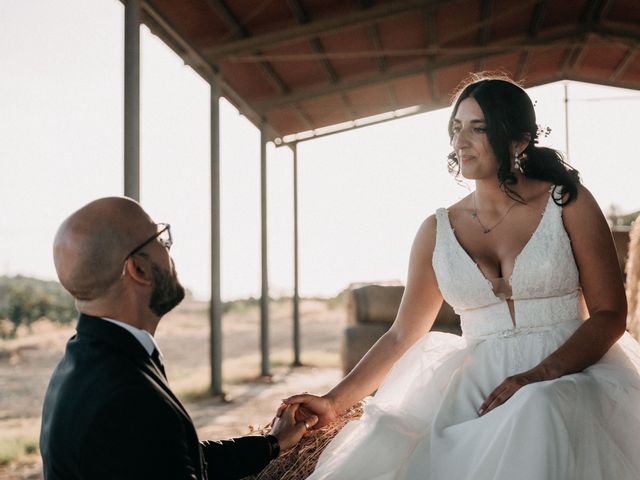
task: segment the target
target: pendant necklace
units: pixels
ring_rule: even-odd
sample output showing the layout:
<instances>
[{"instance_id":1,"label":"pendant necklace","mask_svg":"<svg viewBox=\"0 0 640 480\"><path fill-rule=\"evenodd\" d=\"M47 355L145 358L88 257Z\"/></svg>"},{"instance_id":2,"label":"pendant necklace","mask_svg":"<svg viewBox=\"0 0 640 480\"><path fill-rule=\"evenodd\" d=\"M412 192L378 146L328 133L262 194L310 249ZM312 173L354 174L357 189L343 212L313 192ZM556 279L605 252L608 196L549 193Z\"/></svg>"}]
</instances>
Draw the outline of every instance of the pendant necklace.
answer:
<instances>
[{"instance_id":1,"label":"pendant necklace","mask_svg":"<svg viewBox=\"0 0 640 480\"><path fill-rule=\"evenodd\" d=\"M518 202L514 200L511 206L507 210L503 216L491 227L487 227L483 224L478 216L475 195L475 190L472 194L473 204L473 212L471 213L471 217L476 220L482 229L483 233L486 234L490 233L493 230L502 222Z\"/></svg>"}]
</instances>

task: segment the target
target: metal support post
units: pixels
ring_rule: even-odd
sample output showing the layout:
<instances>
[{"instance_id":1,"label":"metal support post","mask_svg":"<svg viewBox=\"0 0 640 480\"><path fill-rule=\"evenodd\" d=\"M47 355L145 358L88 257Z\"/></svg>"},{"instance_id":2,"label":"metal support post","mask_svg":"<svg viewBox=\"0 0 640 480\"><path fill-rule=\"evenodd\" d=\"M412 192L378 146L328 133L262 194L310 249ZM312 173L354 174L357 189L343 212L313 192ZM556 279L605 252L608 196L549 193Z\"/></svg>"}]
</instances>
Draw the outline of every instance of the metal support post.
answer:
<instances>
[{"instance_id":1,"label":"metal support post","mask_svg":"<svg viewBox=\"0 0 640 480\"><path fill-rule=\"evenodd\" d=\"M260 305L261 327L261 352L262 356L261 371L261 376L270 376L269 353L269 292L268 288L267 247L267 174L266 151L267 138L266 133L266 124L263 122L260 129L260 154L261 176L261 300Z\"/></svg>"},{"instance_id":2,"label":"metal support post","mask_svg":"<svg viewBox=\"0 0 640 480\"><path fill-rule=\"evenodd\" d=\"M298 261L299 257L298 242L298 155L297 142L290 146L293 154L293 213L294 235L294 283L293 306L293 341L294 357L293 366L301 366L300 330L299 291L299 266Z\"/></svg>"},{"instance_id":3,"label":"metal support post","mask_svg":"<svg viewBox=\"0 0 640 480\"><path fill-rule=\"evenodd\" d=\"M222 308L220 288L221 280L220 253L220 141L220 115L219 106L220 90L217 82L214 78L211 82L210 94L211 136L211 192L211 284L210 317L210 349L211 371L211 394L216 396L223 395L222 386Z\"/></svg>"},{"instance_id":4,"label":"metal support post","mask_svg":"<svg viewBox=\"0 0 640 480\"><path fill-rule=\"evenodd\" d=\"M124 83L124 195L139 201L140 197L139 184L140 120L140 0L128 0L125 4L125 28Z\"/></svg>"}]
</instances>

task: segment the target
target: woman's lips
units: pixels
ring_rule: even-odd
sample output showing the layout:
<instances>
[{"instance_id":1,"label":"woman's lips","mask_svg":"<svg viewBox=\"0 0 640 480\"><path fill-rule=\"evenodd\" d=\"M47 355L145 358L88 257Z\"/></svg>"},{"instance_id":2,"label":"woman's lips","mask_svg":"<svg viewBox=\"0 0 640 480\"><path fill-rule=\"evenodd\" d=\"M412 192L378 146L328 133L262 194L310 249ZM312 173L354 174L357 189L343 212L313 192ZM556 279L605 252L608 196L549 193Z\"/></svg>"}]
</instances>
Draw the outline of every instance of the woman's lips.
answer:
<instances>
[{"instance_id":1,"label":"woman's lips","mask_svg":"<svg viewBox=\"0 0 640 480\"><path fill-rule=\"evenodd\" d=\"M466 163L474 159L474 156L470 155L462 155L461 154L460 159L462 163Z\"/></svg>"}]
</instances>

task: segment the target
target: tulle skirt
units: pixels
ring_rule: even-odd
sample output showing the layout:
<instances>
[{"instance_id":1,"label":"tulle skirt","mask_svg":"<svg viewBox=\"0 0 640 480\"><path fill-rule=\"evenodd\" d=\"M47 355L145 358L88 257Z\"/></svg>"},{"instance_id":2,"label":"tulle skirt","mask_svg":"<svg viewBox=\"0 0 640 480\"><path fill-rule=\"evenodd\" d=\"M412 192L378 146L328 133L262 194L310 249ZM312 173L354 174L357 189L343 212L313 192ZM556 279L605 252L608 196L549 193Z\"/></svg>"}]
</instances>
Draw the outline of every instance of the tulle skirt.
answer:
<instances>
[{"instance_id":1,"label":"tulle skirt","mask_svg":"<svg viewBox=\"0 0 640 480\"><path fill-rule=\"evenodd\" d=\"M322 454L311 480L327 479L534 480L640 480L640 345L626 333L599 362L579 373L525 386L504 404L481 417L477 413L485 398L507 377L532 368L563 344L582 322L570 321L550 328L516 331L512 334L499 334L470 338L435 332L429 333L406 353L395 365L374 397L368 401L362 418L347 424Z\"/></svg>"}]
</instances>

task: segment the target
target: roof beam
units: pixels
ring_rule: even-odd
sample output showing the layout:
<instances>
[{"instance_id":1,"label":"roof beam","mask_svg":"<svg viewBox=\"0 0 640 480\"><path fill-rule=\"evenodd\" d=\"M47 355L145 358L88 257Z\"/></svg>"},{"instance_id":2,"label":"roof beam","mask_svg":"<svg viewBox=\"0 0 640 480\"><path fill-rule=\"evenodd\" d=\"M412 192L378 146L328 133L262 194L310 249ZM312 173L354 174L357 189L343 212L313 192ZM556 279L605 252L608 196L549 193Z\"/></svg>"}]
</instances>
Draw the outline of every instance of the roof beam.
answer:
<instances>
[{"instance_id":1,"label":"roof beam","mask_svg":"<svg viewBox=\"0 0 640 480\"><path fill-rule=\"evenodd\" d=\"M440 38L440 45L445 45L464 37L474 34L479 29L485 25L495 24L496 22L514 15L522 15L528 12L529 7L539 0L520 0L522 1L509 3L509 8L504 8L497 12L495 12L489 17L481 20L475 23L471 22L467 26L457 29L451 33Z\"/></svg>"},{"instance_id":2,"label":"roof beam","mask_svg":"<svg viewBox=\"0 0 640 480\"><path fill-rule=\"evenodd\" d=\"M334 83L338 80L338 75L334 68L328 59L324 56L325 50L324 46L318 37L313 37L309 39L310 46L313 52L319 55L319 62L320 62L329 82ZM311 20L309 14L299 0L286 0L289 6L299 24L308 24Z\"/></svg>"},{"instance_id":3,"label":"roof beam","mask_svg":"<svg viewBox=\"0 0 640 480\"><path fill-rule=\"evenodd\" d=\"M378 70L381 74L387 71L388 67L387 57L382 52L383 48L377 25L369 25L368 30L368 35L377 53L378 51L377 60ZM396 109L398 104L395 92L389 82L384 82L384 86L389 103L393 109Z\"/></svg>"},{"instance_id":4,"label":"roof beam","mask_svg":"<svg viewBox=\"0 0 640 480\"><path fill-rule=\"evenodd\" d=\"M252 36L250 31L244 26L225 2L221 0L205 0L211 10L219 17L230 31L233 37L247 38Z\"/></svg>"},{"instance_id":5,"label":"roof beam","mask_svg":"<svg viewBox=\"0 0 640 480\"><path fill-rule=\"evenodd\" d=\"M527 73L531 60L532 52L528 49L521 53L519 58L514 77L514 80L519 82L523 80Z\"/></svg>"},{"instance_id":6,"label":"roof beam","mask_svg":"<svg viewBox=\"0 0 640 480\"><path fill-rule=\"evenodd\" d=\"M491 20L493 13L493 0L482 0L481 11L481 26L480 33L478 41L479 41L479 45L483 46L488 43L491 31ZM484 68L484 63L482 60L478 60L475 65L475 71L482 71Z\"/></svg>"},{"instance_id":7,"label":"roof beam","mask_svg":"<svg viewBox=\"0 0 640 480\"><path fill-rule=\"evenodd\" d=\"M582 36L582 39L576 40L573 44L568 46L565 52L561 68L561 72L568 72L574 69L576 65L578 65L582 59L584 55L585 50L584 45L587 41L588 36Z\"/></svg>"},{"instance_id":8,"label":"roof beam","mask_svg":"<svg viewBox=\"0 0 640 480\"><path fill-rule=\"evenodd\" d=\"M389 81L414 75L429 73L441 69L465 63L471 63L480 58L484 60L518 51L524 48L544 48L551 44L568 41L584 34L581 30L573 33L564 32L541 36L531 41L511 39L502 40L498 43L489 46L493 47L487 51L478 51L455 56L450 56L442 60L430 59L423 63L389 71L382 74L378 72L374 75L355 79L343 80L331 86L324 86L297 91L275 99L258 102L254 105L258 111L263 112L295 103L331 94L337 91L345 91L385 81Z\"/></svg>"},{"instance_id":9,"label":"roof beam","mask_svg":"<svg viewBox=\"0 0 640 480\"><path fill-rule=\"evenodd\" d=\"M394 113L394 114L382 119L360 123L356 122L352 122L353 124L327 132L319 133L315 133L312 135L280 143L279 147L292 145L304 142L345 132L382 124L391 121L410 117L438 109L447 106L442 104L430 104L416 107L416 109L408 113L398 115ZM292 135L297 136L297 134L293 134Z\"/></svg>"},{"instance_id":10,"label":"roof beam","mask_svg":"<svg viewBox=\"0 0 640 480\"><path fill-rule=\"evenodd\" d=\"M424 12L425 16L425 20L426 36L429 47L437 47L437 34L435 16L435 11L428 9ZM429 85L430 93L432 101L436 102L440 102L440 95L436 77L433 69L427 70L427 78ZM427 62L434 63L435 61L435 55L432 54L427 56Z\"/></svg>"},{"instance_id":11,"label":"roof beam","mask_svg":"<svg viewBox=\"0 0 640 480\"><path fill-rule=\"evenodd\" d=\"M636 44L635 46L629 48L623 58L618 64L610 76L608 81L616 82L625 72L636 56L640 47Z\"/></svg>"},{"instance_id":12,"label":"roof beam","mask_svg":"<svg viewBox=\"0 0 640 480\"><path fill-rule=\"evenodd\" d=\"M329 34L346 29L371 24L384 19L429 6L434 7L460 1L462 0L405 0L390 2L366 9L356 11L350 14L343 15L282 29L267 33L203 49L204 56L215 63L229 56L247 52L259 48L266 49L272 47L303 41L316 36Z\"/></svg>"},{"instance_id":13,"label":"roof beam","mask_svg":"<svg viewBox=\"0 0 640 480\"><path fill-rule=\"evenodd\" d=\"M607 14L612 4L612 0L591 0L586 8L587 8L584 14L584 19L588 25L589 30L591 30L599 24L604 16Z\"/></svg>"},{"instance_id":14,"label":"roof beam","mask_svg":"<svg viewBox=\"0 0 640 480\"><path fill-rule=\"evenodd\" d=\"M581 25L585 33L584 38L576 40L573 46L566 51L562 66L562 72L572 71L581 61L586 50L586 44L588 40L589 32L593 32L600 23L601 18L610 5L610 0L589 0L586 5L581 17Z\"/></svg>"},{"instance_id":15,"label":"roof beam","mask_svg":"<svg viewBox=\"0 0 640 480\"><path fill-rule=\"evenodd\" d=\"M155 6L152 0L143 0L141 4L141 20L152 32L160 37L186 64L192 68L208 82L217 82L220 87L222 95L237 108L256 126L262 124L262 115L246 102L242 96L222 78L220 74L204 59L200 51L192 46L185 37L168 19L163 16ZM282 135L269 124L267 130L270 138L277 138Z\"/></svg>"},{"instance_id":16,"label":"roof beam","mask_svg":"<svg viewBox=\"0 0 640 480\"><path fill-rule=\"evenodd\" d=\"M535 39L537 36L540 30L544 16L548 0L540 0L536 2L529 27L528 34L529 39ZM532 54L531 50L527 49L520 56L517 67L515 76L515 80L519 81L525 77L529 66Z\"/></svg>"},{"instance_id":17,"label":"roof beam","mask_svg":"<svg viewBox=\"0 0 640 480\"><path fill-rule=\"evenodd\" d=\"M384 84L385 90L387 97L388 102L392 109L394 109L394 110L398 108L398 102L397 97L395 91L393 87L390 83L386 82Z\"/></svg>"},{"instance_id":18,"label":"roof beam","mask_svg":"<svg viewBox=\"0 0 640 480\"><path fill-rule=\"evenodd\" d=\"M288 95L256 104L256 107L259 111L266 112L275 108L284 107L289 105L294 102L300 102L332 94L338 92L342 92L369 85L376 84L383 81L390 81L414 75L423 74L428 74L440 69L464 63L470 63L478 58L478 54L471 54L447 59L443 61L428 62L418 65L414 65L382 74L377 73L373 76L357 79L342 81L333 86L324 86L317 88L294 92ZM505 47L505 49L482 55L482 58L489 58L507 53L509 49Z\"/></svg>"},{"instance_id":19,"label":"roof beam","mask_svg":"<svg viewBox=\"0 0 640 480\"><path fill-rule=\"evenodd\" d=\"M388 70L388 61L386 55L382 53L383 47L378 26L375 24L370 24L367 28L367 32L370 40L377 54L376 57L378 67L378 71L382 73ZM397 108L398 104L396 93L392 85L388 82L383 82L384 87L389 104L394 111ZM369 8L373 5L373 0L361 0L360 4L363 9Z\"/></svg>"},{"instance_id":20,"label":"roof beam","mask_svg":"<svg viewBox=\"0 0 640 480\"><path fill-rule=\"evenodd\" d=\"M325 56L325 48L321 40L317 37L313 37L308 40L313 52L319 55L319 61L325 73L330 84L335 84L339 79L338 75L330 61ZM300 0L286 0L297 21L301 24L306 24L311 21L311 17L303 5ZM343 106L348 118L352 120L356 117L346 94L343 93L340 95Z\"/></svg>"},{"instance_id":21,"label":"roof beam","mask_svg":"<svg viewBox=\"0 0 640 480\"><path fill-rule=\"evenodd\" d=\"M288 87L277 73L270 62L267 61L263 61L258 63L259 68L264 74L272 85L278 92L280 94L285 94L290 91L289 87Z\"/></svg>"},{"instance_id":22,"label":"roof beam","mask_svg":"<svg viewBox=\"0 0 640 480\"><path fill-rule=\"evenodd\" d=\"M305 125L305 126L307 130L311 130L315 129L313 122L309 116L299 105L295 105L295 110Z\"/></svg>"},{"instance_id":23,"label":"roof beam","mask_svg":"<svg viewBox=\"0 0 640 480\"><path fill-rule=\"evenodd\" d=\"M572 73L571 74L563 76L562 79L570 80L601 85L614 87L621 88L626 88L636 90L640 90L640 81L631 81L623 80L619 79L614 82L600 78L593 77L586 75L580 75Z\"/></svg>"},{"instance_id":24,"label":"roof beam","mask_svg":"<svg viewBox=\"0 0 640 480\"><path fill-rule=\"evenodd\" d=\"M388 66L387 57L382 52L383 48L377 25L369 25L367 29L369 38L374 47L374 48L377 53L377 58L378 70L382 72L386 71Z\"/></svg>"},{"instance_id":25,"label":"roof beam","mask_svg":"<svg viewBox=\"0 0 640 480\"><path fill-rule=\"evenodd\" d=\"M546 9L547 4L549 0L538 0L534 8L531 21L528 32L530 38L535 38L538 34L540 30Z\"/></svg>"},{"instance_id":26,"label":"roof beam","mask_svg":"<svg viewBox=\"0 0 640 480\"><path fill-rule=\"evenodd\" d=\"M243 38L251 38L252 34L240 21L235 15L224 0L206 0L206 2L214 14L221 18L233 36ZM271 84L279 94L285 94L289 92L289 88L275 70L269 61L264 60L257 63L260 69ZM252 53L260 54L260 51L257 50Z\"/></svg>"},{"instance_id":27,"label":"roof beam","mask_svg":"<svg viewBox=\"0 0 640 480\"><path fill-rule=\"evenodd\" d=\"M624 42L634 44L640 41L640 30L631 30L619 28L611 29L609 28L597 27L591 32L595 35L603 38L607 40Z\"/></svg>"}]
</instances>

